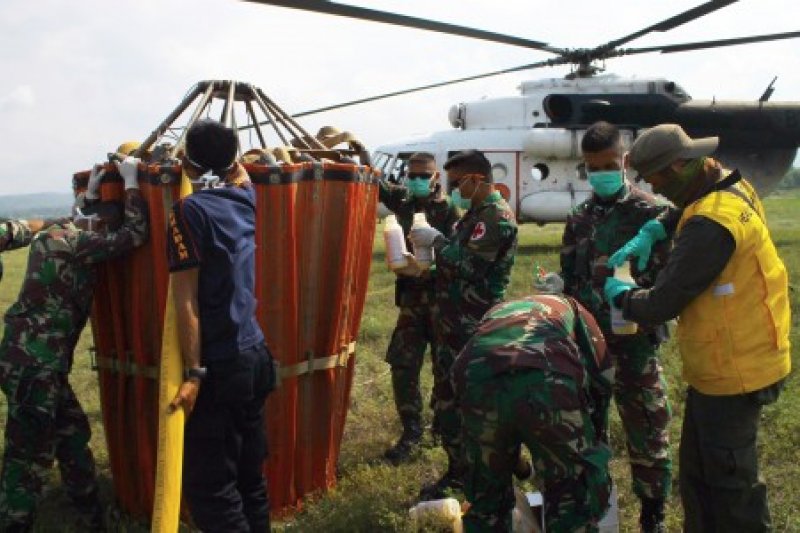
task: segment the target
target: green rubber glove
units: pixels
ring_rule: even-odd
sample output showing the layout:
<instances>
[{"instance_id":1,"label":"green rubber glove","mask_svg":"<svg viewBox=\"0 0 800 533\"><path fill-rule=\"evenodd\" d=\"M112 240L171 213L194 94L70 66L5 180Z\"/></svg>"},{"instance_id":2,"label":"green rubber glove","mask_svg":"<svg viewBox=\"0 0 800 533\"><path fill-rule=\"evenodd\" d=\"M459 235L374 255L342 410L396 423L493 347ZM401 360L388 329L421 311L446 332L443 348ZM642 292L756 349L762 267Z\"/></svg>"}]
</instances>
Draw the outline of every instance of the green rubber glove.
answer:
<instances>
[{"instance_id":1,"label":"green rubber glove","mask_svg":"<svg viewBox=\"0 0 800 533\"><path fill-rule=\"evenodd\" d=\"M632 289L637 287L637 285L627 282L622 281L613 277L607 277L604 287L604 293L606 297L606 301L618 308L620 307L616 305L615 300L619 295Z\"/></svg>"},{"instance_id":2,"label":"green rubber glove","mask_svg":"<svg viewBox=\"0 0 800 533\"><path fill-rule=\"evenodd\" d=\"M629 241L608 259L608 267L616 268L620 266L630 257L634 257L638 258L637 263L638 270L642 271L646 268L653 246L656 242L667 238L667 234L663 225L658 220L654 219L644 224L640 229L636 236Z\"/></svg>"}]
</instances>

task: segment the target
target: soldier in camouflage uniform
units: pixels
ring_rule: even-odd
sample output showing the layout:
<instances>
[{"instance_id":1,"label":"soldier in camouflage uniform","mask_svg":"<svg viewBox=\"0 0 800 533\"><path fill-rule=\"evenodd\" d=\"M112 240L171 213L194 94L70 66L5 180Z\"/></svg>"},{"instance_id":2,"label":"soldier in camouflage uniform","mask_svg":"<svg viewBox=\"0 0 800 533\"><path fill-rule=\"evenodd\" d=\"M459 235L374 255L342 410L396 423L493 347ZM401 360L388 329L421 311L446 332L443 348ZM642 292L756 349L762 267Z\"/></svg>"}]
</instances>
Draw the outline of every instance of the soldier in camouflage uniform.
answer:
<instances>
[{"instance_id":1,"label":"soldier in camouflage uniform","mask_svg":"<svg viewBox=\"0 0 800 533\"><path fill-rule=\"evenodd\" d=\"M464 468L461 450L461 424L450 379L450 369L455 358L472 335L485 312L503 299L509 280L517 243L517 227L513 212L492 183L491 164L480 151L471 150L457 153L445 163L454 205L468 210L457 223L454 236L448 239L433 228L413 229L409 237L415 246L433 245L435 252L435 300L434 320L437 348L434 364L434 387L433 391L434 411L443 445L448 457L448 469L441 479L421 491L421 499L434 499L442 496L447 488L461 488Z\"/></svg>"},{"instance_id":2,"label":"soldier in camouflage uniform","mask_svg":"<svg viewBox=\"0 0 800 533\"><path fill-rule=\"evenodd\" d=\"M137 190L136 177L137 160L130 158L120 168L126 183L124 223L118 205L105 202L91 204L72 222L53 224L32 237L26 273L18 298L5 314L5 328L0 350L0 387L7 398L8 418L5 428L5 446L0 477L0 527L7 532L28 531L33 526L35 509L54 459L58 459L62 480L71 499L86 518L88 527L99 528L102 521L93 457L89 448L90 425L68 381L75 347L90 312L95 277L94 264L123 253L143 243L147 234L145 205ZM90 190L99 186L99 173L96 168L90 180Z\"/></svg>"},{"instance_id":3,"label":"soldier in camouflage uniform","mask_svg":"<svg viewBox=\"0 0 800 533\"><path fill-rule=\"evenodd\" d=\"M547 531L594 531L607 508L611 489L608 464L611 453L607 443L607 417L613 373L602 335L593 317L572 298L554 294L538 294L533 296L500 304L490 310L454 363L453 380L463 420L464 453L466 461L465 494L471 505L463 519L466 532L489 531L506 532L511 530L511 511L514 505L512 476L523 443L530 450L538 483L543 494Z\"/></svg>"},{"instance_id":4,"label":"soldier in camouflage uniform","mask_svg":"<svg viewBox=\"0 0 800 533\"><path fill-rule=\"evenodd\" d=\"M612 333L609 305L603 294L604 280L614 272L606 266L608 258L637 234L642 225L667 212L668 204L641 190L630 186L623 179L622 150L619 131L611 124L599 122L588 129L581 143L590 182L595 194L575 208L569 216L564 230L561 254L561 269L565 284L565 293L574 297L594 315L604 334L615 369L614 397L625 431L634 492L642 502L640 521L643 531L659 531L663 526L665 500L670 492L672 473L668 435L668 426L671 415L660 363L656 353L658 343L665 335L664 325L653 328L640 327L634 335L616 335ZM667 260L669 243L665 241L656 247L648 264L632 264L632 275L641 286L652 286L656 276Z\"/></svg>"},{"instance_id":5,"label":"soldier in camouflage uniform","mask_svg":"<svg viewBox=\"0 0 800 533\"><path fill-rule=\"evenodd\" d=\"M395 289L395 303L399 309L399 316L386 355L386 360L390 365L395 404L403 427L402 435L396 444L385 452L385 457L394 464L405 460L422 437L422 398L420 390L420 374L427 345L431 346L432 359L436 360L436 347L433 336L432 310L433 302L433 280L428 272L418 277L398 274ZM406 235L410 230L415 212L424 212L428 223L447 237L451 236L458 217L458 213L437 182L438 173L433 155L426 153L415 153L409 159L408 182L407 186L394 185L381 181L379 185L379 200L395 214Z\"/></svg>"}]
</instances>

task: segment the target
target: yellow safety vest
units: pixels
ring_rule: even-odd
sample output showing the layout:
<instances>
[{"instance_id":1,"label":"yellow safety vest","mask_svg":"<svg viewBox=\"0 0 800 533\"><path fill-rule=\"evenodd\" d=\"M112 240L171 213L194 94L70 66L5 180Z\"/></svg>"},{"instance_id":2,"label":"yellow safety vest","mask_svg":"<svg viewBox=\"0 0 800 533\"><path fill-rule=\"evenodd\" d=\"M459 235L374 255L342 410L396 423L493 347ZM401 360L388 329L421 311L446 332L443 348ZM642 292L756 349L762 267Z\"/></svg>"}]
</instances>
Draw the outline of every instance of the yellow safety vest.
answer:
<instances>
[{"instance_id":1,"label":"yellow safety vest","mask_svg":"<svg viewBox=\"0 0 800 533\"><path fill-rule=\"evenodd\" d=\"M683 365L683 375L687 383L702 393L710 395L733 395L757 390L774 383L787 375L791 369L789 336L790 326L790 311L787 273L769 234L760 200L751 185L743 180L734 186L747 200L730 191L713 192L686 207L678 225L678 233L687 220L694 216L704 216L724 226L735 239L735 251L719 277L684 309L679 318L677 334Z\"/></svg>"}]
</instances>

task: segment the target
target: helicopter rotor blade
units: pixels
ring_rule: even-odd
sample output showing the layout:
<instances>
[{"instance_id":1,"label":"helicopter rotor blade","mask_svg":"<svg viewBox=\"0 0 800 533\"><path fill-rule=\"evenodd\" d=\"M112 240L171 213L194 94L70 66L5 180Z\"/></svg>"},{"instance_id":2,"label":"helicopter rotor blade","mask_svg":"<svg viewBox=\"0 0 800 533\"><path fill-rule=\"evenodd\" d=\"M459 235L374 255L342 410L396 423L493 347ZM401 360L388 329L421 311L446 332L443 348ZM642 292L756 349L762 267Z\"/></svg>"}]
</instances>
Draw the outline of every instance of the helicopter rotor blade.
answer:
<instances>
[{"instance_id":1,"label":"helicopter rotor blade","mask_svg":"<svg viewBox=\"0 0 800 533\"><path fill-rule=\"evenodd\" d=\"M479 79L531 69L568 63L566 59L558 58L551 59L496 71L430 84L354 100L341 103L291 114L295 118L316 114L384 99L413 93ZM241 130L252 128L256 126L251 124L238 128ZM268 125L271 121L265 121L258 124L261 125Z\"/></svg>"},{"instance_id":2,"label":"helicopter rotor blade","mask_svg":"<svg viewBox=\"0 0 800 533\"><path fill-rule=\"evenodd\" d=\"M656 31L661 32L667 31L734 3L739 0L710 0L705 3L633 33L618 39L611 41L592 50L592 52L597 52L597 59L607 57L603 53L611 52L617 47L640 37L648 33Z\"/></svg>"},{"instance_id":3,"label":"helicopter rotor blade","mask_svg":"<svg viewBox=\"0 0 800 533\"><path fill-rule=\"evenodd\" d=\"M671 53L704 49L739 45L753 43L773 41L800 37L800 31L788 32L745 37L725 39L659 46L618 50L619 55L628 55L654 52L667 53Z\"/></svg>"},{"instance_id":4,"label":"helicopter rotor blade","mask_svg":"<svg viewBox=\"0 0 800 533\"><path fill-rule=\"evenodd\" d=\"M359 19L449 34L550 52L556 54L562 54L566 50L549 46L543 42L462 26L376 10L321 0L243 0L253 3L296 9Z\"/></svg>"}]
</instances>

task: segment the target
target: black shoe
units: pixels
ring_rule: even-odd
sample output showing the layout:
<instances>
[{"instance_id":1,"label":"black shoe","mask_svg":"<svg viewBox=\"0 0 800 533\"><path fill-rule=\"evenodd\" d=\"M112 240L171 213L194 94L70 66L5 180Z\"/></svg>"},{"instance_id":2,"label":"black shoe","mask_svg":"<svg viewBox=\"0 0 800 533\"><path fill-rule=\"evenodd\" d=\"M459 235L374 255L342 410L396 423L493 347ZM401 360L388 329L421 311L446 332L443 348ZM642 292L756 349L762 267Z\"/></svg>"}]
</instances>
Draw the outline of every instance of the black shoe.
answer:
<instances>
[{"instance_id":1,"label":"black shoe","mask_svg":"<svg viewBox=\"0 0 800 533\"><path fill-rule=\"evenodd\" d=\"M433 483L424 486L420 491L418 497L419 501L428 501L441 499L447 497L452 491L463 491L463 476L455 473L449 469L440 479Z\"/></svg>"},{"instance_id":2,"label":"black shoe","mask_svg":"<svg viewBox=\"0 0 800 533\"><path fill-rule=\"evenodd\" d=\"M667 530L664 522L665 518L665 514L664 509L665 503L663 499L642 498L642 506L639 521L642 533L666 533Z\"/></svg>"},{"instance_id":3,"label":"black shoe","mask_svg":"<svg viewBox=\"0 0 800 533\"><path fill-rule=\"evenodd\" d=\"M384 452L384 457L395 466L400 464L409 460L414 451L420 446L421 435L410 435L405 432L403 434L396 444Z\"/></svg>"}]
</instances>

